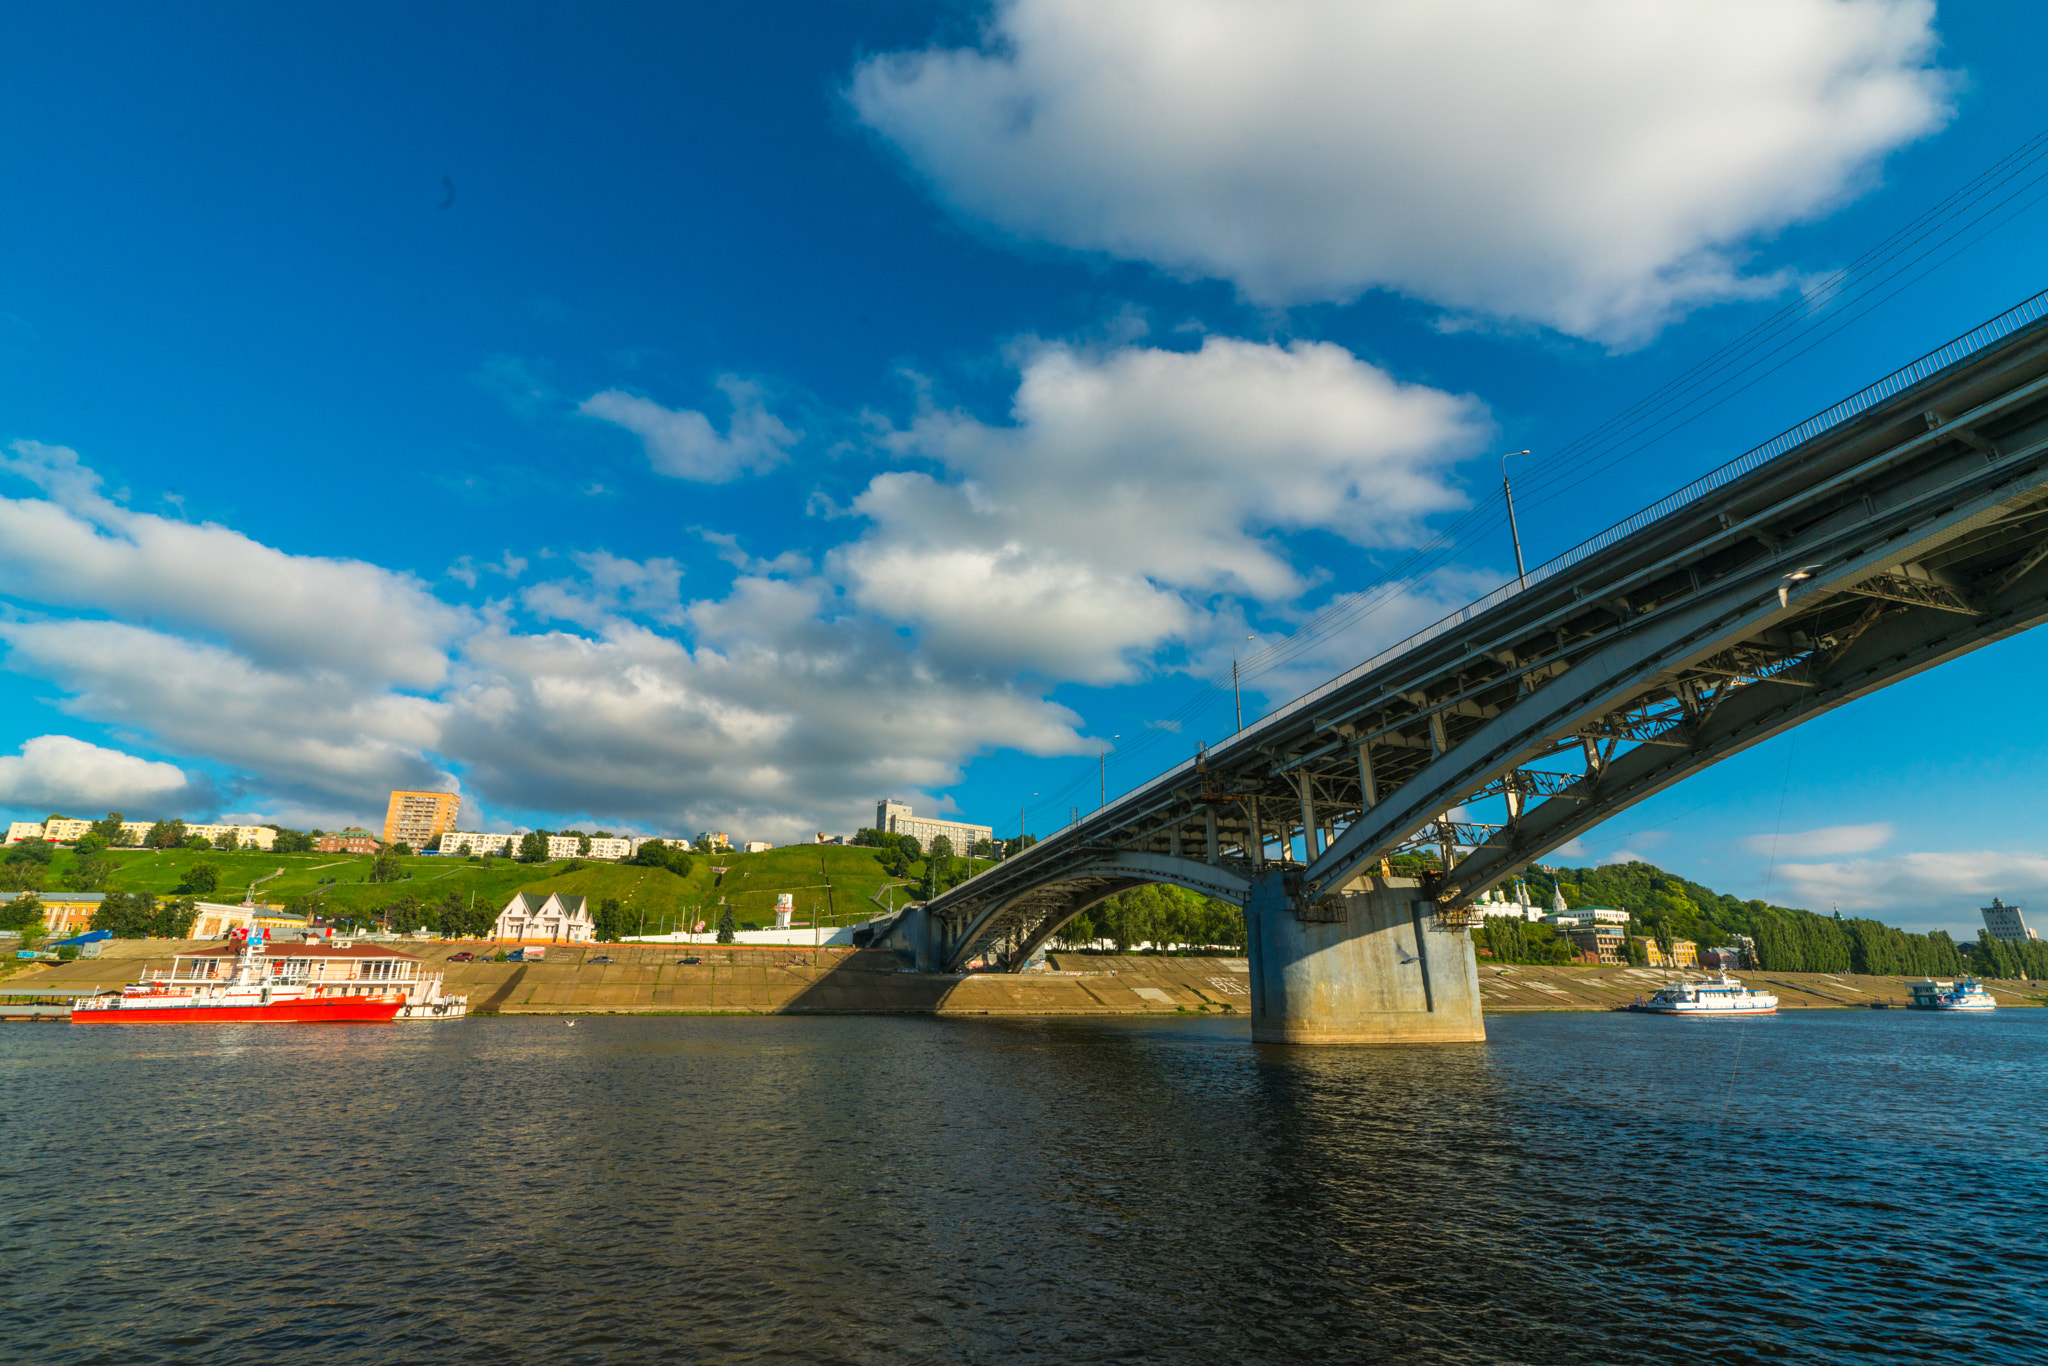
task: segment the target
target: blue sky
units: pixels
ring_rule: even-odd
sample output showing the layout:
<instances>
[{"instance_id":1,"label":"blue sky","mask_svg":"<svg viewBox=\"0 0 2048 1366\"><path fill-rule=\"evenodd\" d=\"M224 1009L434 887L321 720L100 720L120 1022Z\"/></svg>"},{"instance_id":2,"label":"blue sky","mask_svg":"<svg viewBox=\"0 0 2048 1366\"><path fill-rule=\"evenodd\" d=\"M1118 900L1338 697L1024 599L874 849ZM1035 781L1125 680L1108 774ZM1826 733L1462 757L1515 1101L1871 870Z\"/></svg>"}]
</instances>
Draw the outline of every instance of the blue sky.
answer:
<instances>
[{"instance_id":1,"label":"blue sky","mask_svg":"<svg viewBox=\"0 0 2048 1366\"><path fill-rule=\"evenodd\" d=\"M1249 678L1248 709L1269 707L1498 583L1513 564L1497 509L1498 452L1527 447L1524 540L1539 561L2045 286L2040 185L1900 278L1826 315L1851 322L1719 407L1588 481L1557 478L1552 454L1829 278L2048 126L2036 65L2048 27L2033 8L1865 0L1389 5L1024 0L1008 5L11 7L0 23L0 443L0 811L236 815L310 825L373 819L390 785L458 786L477 821L790 837L861 825L883 795L1042 833L1095 800L1098 752L1115 792L1228 730L1232 644L1256 660L1472 507L1486 507L1444 562L1361 623ZM2047 645L2025 636L1898 687L1704 774L1591 834L1565 858L1643 856L1729 891L1968 929L1985 897L2048 890L2035 774L2045 741L2027 709L1999 708L2000 728L1960 725L2041 675Z\"/></svg>"}]
</instances>

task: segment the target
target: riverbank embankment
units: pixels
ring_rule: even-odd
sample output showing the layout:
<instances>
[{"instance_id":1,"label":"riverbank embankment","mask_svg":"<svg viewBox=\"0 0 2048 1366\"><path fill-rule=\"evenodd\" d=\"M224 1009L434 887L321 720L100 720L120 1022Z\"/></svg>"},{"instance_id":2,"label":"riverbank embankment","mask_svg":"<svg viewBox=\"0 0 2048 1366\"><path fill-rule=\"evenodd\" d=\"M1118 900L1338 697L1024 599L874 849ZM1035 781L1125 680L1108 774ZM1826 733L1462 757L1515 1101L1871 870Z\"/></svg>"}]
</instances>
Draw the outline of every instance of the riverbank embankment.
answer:
<instances>
[{"instance_id":1,"label":"riverbank embankment","mask_svg":"<svg viewBox=\"0 0 2048 1366\"><path fill-rule=\"evenodd\" d=\"M1247 964L1243 958L1052 953L1045 972L954 976L906 973L891 955L877 951L701 945L550 945L544 962L491 962L501 944L397 940L391 947L417 954L446 971L448 990L468 995L473 1012L506 1014L663 1013L713 1014L882 1013L1043 1016L1245 1011L1249 1001ZM1610 1010L1646 995L1679 973L1609 966L1500 966L1480 960L1481 993L1486 1012ZM1909 994L1904 977L1757 971L1740 974L1745 982L1779 995L1782 1009L1865 1008L1877 1003L1903 1006ZM9 986L114 987L136 979L145 968L168 968L174 954L210 945L146 939L110 942L102 957L11 975ZM2048 984L1993 980L1986 985L2001 1006L2039 1006ZM475 962L450 961L460 952L481 955Z\"/></svg>"}]
</instances>

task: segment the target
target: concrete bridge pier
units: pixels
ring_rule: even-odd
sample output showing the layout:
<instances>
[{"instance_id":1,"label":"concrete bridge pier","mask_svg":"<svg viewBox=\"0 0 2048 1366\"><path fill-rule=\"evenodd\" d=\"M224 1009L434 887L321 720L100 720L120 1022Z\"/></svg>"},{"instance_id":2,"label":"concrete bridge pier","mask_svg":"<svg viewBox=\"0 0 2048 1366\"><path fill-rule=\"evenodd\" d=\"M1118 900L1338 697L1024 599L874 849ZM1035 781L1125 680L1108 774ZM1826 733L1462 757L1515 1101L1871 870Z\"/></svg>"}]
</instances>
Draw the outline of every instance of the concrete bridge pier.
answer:
<instances>
[{"instance_id":1,"label":"concrete bridge pier","mask_svg":"<svg viewBox=\"0 0 2048 1366\"><path fill-rule=\"evenodd\" d=\"M1259 1043L1384 1044L1476 1042L1485 1040L1474 949L1467 931L1439 927L1433 906L1415 879L1362 876L1309 904L1301 895L1298 870L1274 870L1256 878L1245 906L1253 1036Z\"/></svg>"}]
</instances>

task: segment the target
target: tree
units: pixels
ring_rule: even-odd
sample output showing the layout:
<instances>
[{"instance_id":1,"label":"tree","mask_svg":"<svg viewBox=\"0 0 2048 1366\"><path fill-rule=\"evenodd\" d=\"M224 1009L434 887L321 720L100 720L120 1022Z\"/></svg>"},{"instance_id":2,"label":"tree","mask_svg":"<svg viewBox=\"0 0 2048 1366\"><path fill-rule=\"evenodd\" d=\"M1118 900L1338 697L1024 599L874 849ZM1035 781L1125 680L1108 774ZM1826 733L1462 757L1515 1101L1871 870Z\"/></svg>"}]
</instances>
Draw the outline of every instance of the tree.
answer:
<instances>
[{"instance_id":1,"label":"tree","mask_svg":"<svg viewBox=\"0 0 2048 1366\"><path fill-rule=\"evenodd\" d=\"M903 835L898 837L897 846L906 862L915 862L921 860L924 856L924 852L919 842L913 836Z\"/></svg>"},{"instance_id":2,"label":"tree","mask_svg":"<svg viewBox=\"0 0 2048 1366\"><path fill-rule=\"evenodd\" d=\"M54 854L55 846L42 837L29 837L7 848L6 863L32 862L41 865L49 864Z\"/></svg>"},{"instance_id":3,"label":"tree","mask_svg":"<svg viewBox=\"0 0 2048 1366\"><path fill-rule=\"evenodd\" d=\"M184 837L181 841L179 847L199 851L211 851L214 847L212 840L204 835L192 834Z\"/></svg>"},{"instance_id":4,"label":"tree","mask_svg":"<svg viewBox=\"0 0 2048 1366\"><path fill-rule=\"evenodd\" d=\"M190 866L177 890L181 894L204 896L218 889L222 869L220 865L208 860L197 860Z\"/></svg>"},{"instance_id":5,"label":"tree","mask_svg":"<svg viewBox=\"0 0 2048 1366\"><path fill-rule=\"evenodd\" d=\"M273 845L272 852L283 853L312 853L316 837L310 833L273 825L269 827L277 832Z\"/></svg>"},{"instance_id":6,"label":"tree","mask_svg":"<svg viewBox=\"0 0 2048 1366\"><path fill-rule=\"evenodd\" d=\"M110 811L104 819L94 822L88 833L99 836L104 842L103 847L119 844L123 837L123 813Z\"/></svg>"},{"instance_id":7,"label":"tree","mask_svg":"<svg viewBox=\"0 0 2048 1366\"><path fill-rule=\"evenodd\" d=\"M238 832L231 828L214 838L214 848L226 852L236 851L240 846Z\"/></svg>"},{"instance_id":8,"label":"tree","mask_svg":"<svg viewBox=\"0 0 2048 1366\"><path fill-rule=\"evenodd\" d=\"M996 850L993 840L983 838L976 841L972 847L971 856L978 858L991 858L995 856Z\"/></svg>"},{"instance_id":9,"label":"tree","mask_svg":"<svg viewBox=\"0 0 2048 1366\"><path fill-rule=\"evenodd\" d=\"M72 848L78 853L96 853L104 850L108 846L105 838L94 829L90 829L75 840Z\"/></svg>"},{"instance_id":10,"label":"tree","mask_svg":"<svg viewBox=\"0 0 2048 1366\"><path fill-rule=\"evenodd\" d=\"M716 929L716 942L722 944L733 944L736 938L736 929L732 910L729 904L721 906Z\"/></svg>"},{"instance_id":11,"label":"tree","mask_svg":"<svg viewBox=\"0 0 2048 1366\"><path fill-rule=\"evenodd\" d=\"M954 849L950 838L943 833L934 837L927 853L928 859L943 860L954 858Z\"/></svg>"},{"instance_id":12,"label":"tree","mask_svg":"<svg viewBox=\"0 0 2048 1366\"><path fill-rule=\"evenodd\" d=\"M579 835L578 851L579 855L590 855L592 847L592 840L590 836L586 835Z\"/></svg>"},{"instance_id":13,"label":"tree","mask_svg":"<svg viewBox=\"0 0 2048 1366\"><path fill-rule=\"evenodd\" d=\"M693 858L683 843L669 844L656 838L644 842L628 862L640 866L665 868L680 877L688 877L694 867Z\"/></svg>"},{"instance_id":14,"label":"tree","mask_svg":"<svg viewBox=\"0 0 2048 1366\"><path fill-rule=\"evenodd\" d=\"M185 824L180 818L168 821L158 820L153 824L144 840L145 845L152 848L174 848L183 843L185 836Z\"/></svg>"},{"instance_id":15,"label":"tree","mask_svg":"<svg viewBox=\"0 0 2048 1366\"><path fill-rule=\"evenodd\" d=\"M33 892L25 892L9 901L0 904L0 929L21 931L26 942L31 926L39 927L43 919L44 905Z\"/></svg>"},{"instance_id":16,"label":"tree","mask_svg":"<svg viewBox=\"0 0 2048 1366\"><path fill-rule=\"evenodd\" d=\"M117 891L108 893L91 918L90 929L104 931L116 939L147 939L156 921L158 909L155 898L151 893L130 893Z\"/></svg>"},{"instance_id":17,"label":"tree","mask_svg":"<svg viewBox=\"0 0 2048 1366\"><path fill-rule=\"evenodd\" d=\"M379 851L374 857L368 880L373 883L387 883L402 879L405 875L397 853L394 848L386 848Z\"/></svg>"},{"instance_id":18,"label":"tree","mask_svg":"<svg viewBox=\"0 0 2048 1366\"><path fill-rule=\"evenodd\" d=\"M45 872L47 865L31 860L0 862L0 891L22 892L39 889L45 881Z\"/></svg>"},{"instance_id":19,"label":"tree","mask_svg":"<svg viewBox=\"0 0 2048 1366\"><path fill-rule=\"evenodd\" d=\"M410 843L399 841L393 843L390 847L390 853L401 856L410 856L415 853Z\"/></svg>"},{"instance_id":20,"label":"tree","mask_svg":"<svg viewBox=\"0 0 2048 1366\"><path fill-rule=\"evenodd\" d=\"M114 861L102 853L89 851L77 857L65 879L67 886L74 890L85 891L102 890L117 867Z\"/></svg>"},{"instance_id":21,"label":"tree","mask_svg":"<svg viewBox=\"0 0 2048 1366\"><path fill-rule=\"evenodd\" d=\"M594 917L595 936L599 942L618 942L627 927L626 914L618 898L608 897L601 901Z\"/></svg>"},{"instance_id":22,"label":"tree","mask_svg":"<svg viewBox=\"0 0 2048 1366\"><path fill-rule=\"evenodd\" d=\"M548 856L547 832L536 830L527 832L520 840L516 857L518 861L528 863L538 863L546 861Z\"/></svg>"}]
</instances>

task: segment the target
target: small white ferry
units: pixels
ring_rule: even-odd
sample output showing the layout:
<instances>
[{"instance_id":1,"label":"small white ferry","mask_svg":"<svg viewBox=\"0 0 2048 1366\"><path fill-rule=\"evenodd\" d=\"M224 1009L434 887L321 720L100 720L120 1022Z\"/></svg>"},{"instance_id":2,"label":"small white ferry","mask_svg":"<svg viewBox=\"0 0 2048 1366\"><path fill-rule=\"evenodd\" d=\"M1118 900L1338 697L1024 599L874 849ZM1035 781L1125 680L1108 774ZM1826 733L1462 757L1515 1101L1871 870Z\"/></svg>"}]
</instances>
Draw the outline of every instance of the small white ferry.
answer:
<instances>
[{"instance_id":1,"label":"small white ferry","mask_svg":"<svg viewBox=\"0 0 2048 1366\"><path fill-rule=\"evenodd\" d=\"M1668 985L1654 993L1646 1000L1640 998L1628 1008L1636 1012L1703 1018L1744 1017L1776 1014L1778 997L1749 988L1724 973L1701 980L1686 979Z\"/></svg>"},{"instance_id":2,"label":"small white ferry","mask_svg":"<svg viewBox=\"0 0 2048 1366\"><path fill-rule=\"evenodd\" d=\"M1976 978L1965 978L1954 981L1925 979L1908 982L1911 995L1908 1005L1911 1009L1966 1012L1985 1012L1997 1009L1997 1002Z\"/></svg>"}]
</instances>

